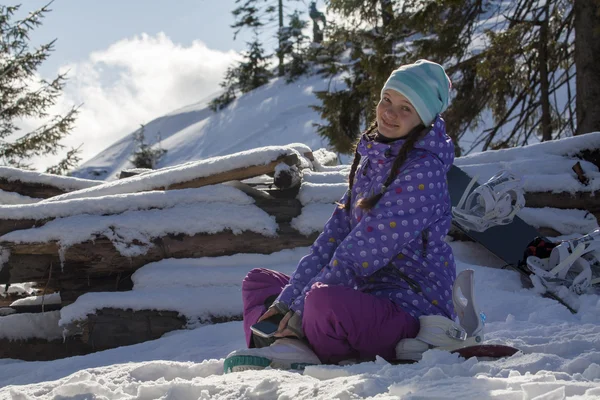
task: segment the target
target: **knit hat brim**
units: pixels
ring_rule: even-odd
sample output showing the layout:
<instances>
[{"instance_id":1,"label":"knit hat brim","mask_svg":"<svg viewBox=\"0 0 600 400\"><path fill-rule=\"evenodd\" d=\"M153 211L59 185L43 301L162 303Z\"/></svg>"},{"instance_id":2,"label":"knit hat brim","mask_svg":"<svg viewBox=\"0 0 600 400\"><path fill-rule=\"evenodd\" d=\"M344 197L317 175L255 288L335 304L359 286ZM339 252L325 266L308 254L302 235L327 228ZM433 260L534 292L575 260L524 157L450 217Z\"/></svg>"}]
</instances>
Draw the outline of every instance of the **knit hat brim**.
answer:
<instances>
[{"instance_id":1,"label":"knit hat brim","mask_svg":"<svg viewBox=\"0 0 600 400\"><path fill-rule=\"evenodd\" d=\"M448 105L449 92L451 83L442 66L436 63L426 60L419 60L413 64L404 65L393 71L382 89L381 96L386 89L392 89L405 96L415 109L422 121L426 126L431 124L438 113L445 111Z\"/></svg>"}]
</instances>

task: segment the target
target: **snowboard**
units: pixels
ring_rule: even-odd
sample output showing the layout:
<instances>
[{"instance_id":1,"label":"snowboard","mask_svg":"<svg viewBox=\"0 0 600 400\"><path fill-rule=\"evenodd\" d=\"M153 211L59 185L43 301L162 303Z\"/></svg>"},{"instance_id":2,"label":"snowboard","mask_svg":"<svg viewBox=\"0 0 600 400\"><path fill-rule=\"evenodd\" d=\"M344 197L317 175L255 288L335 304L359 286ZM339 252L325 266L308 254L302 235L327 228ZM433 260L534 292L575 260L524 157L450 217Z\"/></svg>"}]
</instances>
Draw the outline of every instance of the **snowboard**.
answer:
<instances>
[{"instance_id":1,"label":"snowboard","mask_svg":"<svg viewBox=\"0 0 600 400\"><path fill-rule=\"evenodd\" d=\"M480 361L493 361L512 356L521 350L511 346L492 344L480 344L482 345L477 345L465 347L451 351L452 354L457 354L461 357L467 359L475 357ZM409 360L393 360L391 364L411 364L416 363L419 361Z\"/></svg>"},{"instance_id":2,"label":"snowboard","mask_svg":"<svg viewBox=\"0 0 600 400\"><path fill-rule=\"evenodd\" d=\"M510 224L492 226L482 232L467 229L453 218L453 225L471 239L484 247L505 262L507 266L515 270L521 274L523 285L532 288L531 273L526 265L525 252L528 246L537 238L548 241L533 227L517 216L515 216ZM452 165L447 175L449 193L451 198L452 206L457 206L462 196L473 178L456 165ZM559 302L569 309L573 314L577 312L561 298L548 290L542 296L551 298ZM477 188L479 184L475 183L471 190Z\"/></svg>"}]
</instances>

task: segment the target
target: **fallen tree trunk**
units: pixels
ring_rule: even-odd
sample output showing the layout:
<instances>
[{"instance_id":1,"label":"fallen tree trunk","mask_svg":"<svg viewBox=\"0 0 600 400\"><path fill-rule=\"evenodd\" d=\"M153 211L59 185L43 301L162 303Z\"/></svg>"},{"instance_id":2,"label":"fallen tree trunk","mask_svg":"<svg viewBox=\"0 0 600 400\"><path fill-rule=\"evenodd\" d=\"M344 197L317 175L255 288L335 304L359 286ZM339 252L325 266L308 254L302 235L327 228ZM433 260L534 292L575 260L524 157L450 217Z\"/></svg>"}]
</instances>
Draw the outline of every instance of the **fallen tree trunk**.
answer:
<instances>
[{"instance_id":1,"label":"fallen tree trunk","mask_svg":"<svg viewBox=\"0 0 600 400\"><path fill-rule=\"evenodd\" d=\"M242 191L254 199L257 206L269 214L275 216L277 222L289 222L301 213L302 204L294 198L279 198L274 196L270 196L267 192L255 189L244 183L237 181L226 182L227 185L232 186ZM0 219L0 236L13 231L41 227L55 218L47 218L45 219ZM297 188L293 189L297 192Z\"/></svg>"},{"instance_id":2,"label":"fallen tree trunk","mask_svg":"<svg viewBox=\"0 0 600 400\"><path fill-rule=\"evenodd\" d=\"M258 165L235 169L205 177L196 178L188 181L181 182L164 187L155 188L151 190L168 190L190 188L194 188L237 180L238 181L275 172L275 167L281 163L283 163L289 166L300 166L300 160L296 154L290 154L281 157L265 165Z\"/></svg>"},{"instance_id":3,"label":"fallen tree trunk","mask_svg":"<svg viewBox=\"0 0 600 400\"><path fill-rule=\"evenodd\" d=\"M76 336L49 341L42 339L38 339L16 340L4 338L0 338L0 359L15 359L27 361L47 361L87 354L97 351L91 345L82 342L80 337Z\"/></svg>"},{"instance_id":4,"label":"fallen tree trunk","mask_svg":"<svg viewBox=\"0 0 600 400\"><path fill-rule=\"evenodd\" d=\"M567 192L558 193L546 192L525 192L526 207L538 208L549 207L563 209L574 209L587 210L593 213L600 212L600 196L596 196L591 192L577 192L574 194Z\"/></svg>"},{"instance_id":5,"label":"fallen tree trunk","mask_svg":"<svg viewBox=\"0 0 600 400\"><path fill-rule=\"evenodd\" d=\"M110 276L120 273L131 273L146 264L166 258L191 258L224 256L239 253L253 253L268 254L282 250L303 246L309 246L315 240L317 235L304 236L286 224L281 224L277 237L268 237L252 232L246 231L238 235L228 231L215 234L171 235L154 239L153 245L145 254L135 257L125 257L118 252L110 240L104 237L75 245L64 250L64 259L62 265L59 256L59 242L41 243L22 243L0 242L0 246L10 251L10 257L0 271L0 283L45 282L50 277L64 281L87 279Z\"/></svg>"},{"instance_id":6,"label":"fallen tree trunk","mask_svg":"<svg viewBox=\"0 0 600 400\"><path fill-rule=\"evenodd\" d=\"M17 180L9 180L5 178L0 178L0 190L17 193L24 196L44 199L63 194L68 192L68 190L63 189L50 185L32 182L24 182Z\"/></svg>"}]
</instances>

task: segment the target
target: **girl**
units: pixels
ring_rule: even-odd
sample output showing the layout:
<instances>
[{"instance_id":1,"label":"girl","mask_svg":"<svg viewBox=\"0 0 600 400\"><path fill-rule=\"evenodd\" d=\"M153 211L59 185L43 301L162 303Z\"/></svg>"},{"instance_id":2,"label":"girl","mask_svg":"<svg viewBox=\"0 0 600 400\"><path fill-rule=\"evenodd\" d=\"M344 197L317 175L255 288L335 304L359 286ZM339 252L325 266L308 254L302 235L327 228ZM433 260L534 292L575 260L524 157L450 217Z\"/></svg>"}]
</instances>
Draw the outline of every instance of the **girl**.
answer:
<instances>
[{"instance_id":1,"label":"girl","mask_svg":"<svg viewBox=\"0 0 600 400\"><path fill-rule=\"evenodd\" d=\"M454 159L454 145L446 134L444 120L439 116L448 106L450 81L441 65L425 60L420 60L393 71L382 89L376 112L376 120L358 141L349 179L349 189L306 256L301 259L292 277L265 269L252 269L243 282L244 328L249 349L233 352L225 359L225 372L270 367L298 370L309 364L372 360L378 355L388 360L395 359L395 346L402 339L415 337L419 330L419 316L436 314L455 319L451 293L456 272L452 250L444 240L451 224L451 204L445 176ZM250 326L276 314L283 314L274 342L251 334Z\"/></svg>"}]
</instances>

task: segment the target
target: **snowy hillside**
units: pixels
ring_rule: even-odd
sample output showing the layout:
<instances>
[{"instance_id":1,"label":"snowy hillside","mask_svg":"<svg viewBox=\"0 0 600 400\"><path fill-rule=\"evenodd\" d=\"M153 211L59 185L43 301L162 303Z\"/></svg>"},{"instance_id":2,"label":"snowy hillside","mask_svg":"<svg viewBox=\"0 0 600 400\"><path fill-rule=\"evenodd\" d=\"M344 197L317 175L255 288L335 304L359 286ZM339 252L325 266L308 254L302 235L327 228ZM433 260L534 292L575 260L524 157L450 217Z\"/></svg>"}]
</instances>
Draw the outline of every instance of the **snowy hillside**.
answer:
<instances>
[{"instance_id":1,"label":"snowy hillside","mask_svg":"<svg viewBox=\"0 0 600 400\"><path fill-rule=\"evenodd\" d=\"M218 113L213 113L207 106L207 102L203 102L180 109L152 121L145 126L145 135L148 143L155 143L159 133L161 140L160 146L168 152L156 167L160 168L270 145L286 145L292 143L303 143L315 150L327 146L327 142L315 133L314 122L321 122L317 112L312 110L309 106L319 104L313 92L335 87L336 81L330 81L321 77L302 77L295 83L287 84L281 79L275 79L266 85L242 96ZM109 180L115 179L121 170L132 167L130 160L135 149L134 132L109 147L74 171L72 175L79 178Z\"/></svg>"},{"instance_id":2,"label":"snowy hillside","mask_svg":"<svg viewBox=\"0 0 600 400\"><path fill-rule=\"evenodd\" d=\"M185 329L169 332L157 340L54 361L32 362L0 358L0 399L320 399L500 399L517 400L600 399L600 295L590 292L576 298L578 311L575 315L557 301L542 297L537 290L523 288L520 275L478 244L449 239L459 271L474 269L476 298L487 319L485 338L490 343L513 345L522 351L501 361L469 360L436 349L426 352L422 361L411 365L391 365L383 360L346 366L310 366L302 373L272 370L223 374L223 360L229 352L245 347L241 321L203 324L211 316L234 318L241 316L241 282L248 271L259 266L291 274L308 248L302 246L260 255L255 246L228 256L170 256L142 265L132 274L132 290L85 293L59 311L42 314L15 314L0 317L0 340L61 339L67 333L67 326L102 308L172 311L189 318ZM37 227L33 223L0 236L2 244L54 243L65 264L54 275L84 266L70 263L68 249L86 241L92 251L96 240L106 239L130 264L154 246L153 239L168 234L214 234L222 231L245 232L265 242L276 242L279 226L276 217L260 209L256 201L233 185L223 184L183 189L172 187L176 183L276 159L284 152L295 152L301 160L309 148L314 152L327 145L315 132L313 124L321 119L309 106L317 103L313 93L342 83L309 76L289 85L278 79L241 97L220 113L210 112L205 101L178 110L146 124L146 138L153 144L159 132L166 154L157 167L165 169L116 181L120 170L132 167L129 160L134 149L133 132L81 166L73 176L90 180L76 181L70 192L44 199L2 194L24 204L0 206L0 220L30 219L44 222ZM523 176L523 186L529 194L561 194L566 198L589 199L596 204L575 209L528 205L518 216L537 228L551 228L564 238L573 238L598 227L600 176L597 162L575 159L582 149L600 149L600 132L564 140L458 158L455 163L482 183L502 168ZM305 169L296 199L301 210L288 224L300 235L318 234L346 188L349 165L325 166L316 163L321 168ZM67 181L44 182L48 177L25 174L19 179L65 186ZM571 167L579 161L589 184L580 183ZM30 291L27 282L10 286L21 295ZM22 304L40 303L41 296L16 300ZM34 262L11 265L22 271ZM13 170L5 170L0 178L13 176ZM62 302L57 294L45 303Z\"/></svg>"},{"instance_id":3,"label":"snowy hillside","mask_svg":"<svg viewBox=\"0 0 600 400\"><path fill-rule=\"evenodd\" d=\"M599 399L600 392L600 295L587 293L579 297L578 314L572 314L558 302L541 297L535 289L523 289L518 272L502 268L503 263L477 244L451 240L459 272L466 269L475 270L476 299L487 317L485 333L487 342L512 345L523 351L500 361L466 360L438 350L426 352L422 361L412 365L391 365L382 360L350 366L310 366L302 373L275 370L251 371L223 375L223 359L231 351L244 347L242 323L232 322L209 325L191 325L185 330L171 332L154 341L56 361L32 362L0 359L0 399L293 399L350 399L367 398L390 399L507 399L512 400ZM252 268L265 267L291 274L300 257L308 251L305 246L267 254L236 254L232 256L164 260L146 265L134 273L134 290L114 293L89 293L49 317L68 322L101 307L124 307L140 310L159 307L177 311L185 315L239 315L241 308L241 279ZM530 190L595 193L600 182L600 171L593 163L583 162L584 171L591 181L586 188L578 182L571 168L573 160L565 157L586 149L600 147L600 133L518 149L490 152L458 159L457 164L484 180L501 167L526 175L525 188ZM160 202L172 203L177 195L193 203L196 195L202 202L191 220L187 215L167 218L174 225L178 220L202 224L201 211L217 215L206 203L208 197L237 202L233 188L215 186L183 193L118 194L120 187L138 188L144 181L158 179L178 169L172 168L148 177L141 176L79 191L99 196L40 202L34 205L4 206L4 210L36 212L40 218L50 215L63 216L57 230L62 239L75 235L80 239L98 227L97 223L82 223L76 216L69 218L69 213L85 212L88 220L110 218L99 214L122 211L127 195L136 207L155 207ZM346 165L305 172L298 199L304 206L295 226L308 233L320 230L331 212L332 202L341 196L348 170ZM595 218L581 210L528 209L521 216L531 222L553 220L558 230L572 237L598 226ZM37 337L46 328L40 320L29 332L19 327L32 324L32 313L3 316L2 334L6 338ZM111 228L132 234L145 229L164 228L163 223L141 215L131 218L137 225L130 224L124 213L110 221ZM246 210L223 213L205 229L214 229L230 220L257 225L249 213L251 206ZM18 241L34 239L34 232L43 233L44 227L35 229ZM48 329L47 338L60 338L60 330ZM184 170L191 170L205 163L185 165ZM206 162L213 169L218 167L214 159Z\"/></svg>"}]
</instances>

